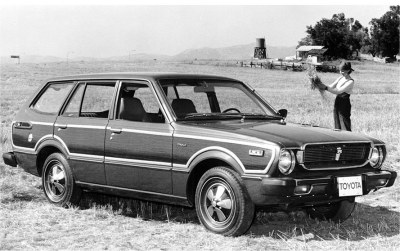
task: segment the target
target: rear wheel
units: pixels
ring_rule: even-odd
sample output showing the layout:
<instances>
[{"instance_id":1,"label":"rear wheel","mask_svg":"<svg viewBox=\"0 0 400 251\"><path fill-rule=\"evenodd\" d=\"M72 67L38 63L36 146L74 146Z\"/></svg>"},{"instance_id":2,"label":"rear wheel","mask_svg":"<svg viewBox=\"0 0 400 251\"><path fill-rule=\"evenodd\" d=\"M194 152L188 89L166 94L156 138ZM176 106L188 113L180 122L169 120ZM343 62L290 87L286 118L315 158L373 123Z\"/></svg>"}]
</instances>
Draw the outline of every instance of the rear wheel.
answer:
<instances>
[{"instance_id":1,"label":"rear wheel","mask_svg":"<svg viewBox=\"0 0 400 251\"><path fill-rule=\"evenodd\" d=\"M315 219L324 220L331 220L335 222L342 222L349 218L354 210L355 206L356 202L355 204L354 198L353 198L349 200L345 200L333 203L322 205L314 206L307 209L307 212L311 218Z\"/></svg>"},{"instance_id":2,"label":"rear wheel","mask_svg":"<svg viewBox=\"0 0 400 251\"><path fill-rule=\"evenodd\" d=\"M196 209L198 217L201 223L210 231L228 236L237 236L245 233L251 225L254 217L255 208L247 191L237 173L225 167L216 167L207 171L201 178L197 186L195 200Z\"/></svg>"},{"instance_id":3,"label":"rear wheel","mask_svg":"<svg viewBox=\"0 0 400 251\"><path fill-rule=\"evenodd\" d=\"M52 203L57 205L66 207L72 204L78 204L80 199L81 190L75 183L70 166L64 156L60 153L54 153L49 155L44 164L42 176L42 181L45 197Z\"/></svg>"}]
</instances>

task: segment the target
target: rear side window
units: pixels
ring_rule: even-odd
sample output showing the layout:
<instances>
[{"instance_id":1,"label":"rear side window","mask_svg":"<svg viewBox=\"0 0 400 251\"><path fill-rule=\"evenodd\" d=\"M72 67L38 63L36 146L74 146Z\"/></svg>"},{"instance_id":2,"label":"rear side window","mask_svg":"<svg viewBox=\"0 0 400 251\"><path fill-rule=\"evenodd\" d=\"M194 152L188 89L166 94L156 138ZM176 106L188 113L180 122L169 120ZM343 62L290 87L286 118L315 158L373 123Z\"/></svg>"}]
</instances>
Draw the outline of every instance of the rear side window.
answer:
<instances>
[{"instance_id":1,"label":"rear side window","mask_svg":"<svg viewBox=\"0 0 400 251\"><path fill-rule=\"evenodd\" d=\"M34 110L42 113L53 114L57 114L59 111L67 96L74 85L74 83L53 83L55 84L50 84L46 87L45 91L41 93L41 95L31 107Z\"/></svg>"},{"instance_id":2,"label":"rear side window","mask_svg":"<svg viewBox=\"0 0 400 251\"><path fill-rule=\"evenodd\" d=\"M115 86L115 83L102 83L97 82L95 83L80 83L76 89L72 97L67 105L65 110L62 116L75 117L79 117L108 118L109 111L112 104L112 100Z\"/></svg>"}]
</instances>

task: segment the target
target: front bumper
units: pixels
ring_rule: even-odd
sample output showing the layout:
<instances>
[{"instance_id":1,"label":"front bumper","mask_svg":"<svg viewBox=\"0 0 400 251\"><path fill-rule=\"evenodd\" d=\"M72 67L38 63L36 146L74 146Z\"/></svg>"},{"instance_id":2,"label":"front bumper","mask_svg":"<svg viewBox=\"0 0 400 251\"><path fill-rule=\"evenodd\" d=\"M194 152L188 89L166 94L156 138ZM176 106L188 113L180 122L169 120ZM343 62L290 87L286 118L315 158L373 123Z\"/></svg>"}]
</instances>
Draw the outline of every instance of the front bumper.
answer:
<instances>
[{"instance_id":1,"label":"front bumper","mask_svg":"<svg viewBox=\"0 0 400 251\"><path fill-rule=\"evenodd\" d=\"M15 167L17 166L17 163L16 158L13 152L6 152L8 153L3 153L3 160L5 164L10 166Z\"/></svg>"},{"instance_id":2,"label":"front bumper","mask_svg":"<svg viewBox=\"0 0 400 251\"><path fill-rule=\"evenodd\" d=\"M337 180L338 177L345 177L349 175L329 175L329 176L313 178L300 178L282 177L278 178L266 177L257 179L244 176L244 182L252 199L256 206L286 205L284 207L307 205L313 205L347 198L345 197L339 197L339 194ZM397 176L397 173L393 171L371 171L362 173L354 174L350 176L361 176L362 182L362 194L364 195L370 192L384 187L388 187L392 186Z\"/></svg>"}]
</instances>

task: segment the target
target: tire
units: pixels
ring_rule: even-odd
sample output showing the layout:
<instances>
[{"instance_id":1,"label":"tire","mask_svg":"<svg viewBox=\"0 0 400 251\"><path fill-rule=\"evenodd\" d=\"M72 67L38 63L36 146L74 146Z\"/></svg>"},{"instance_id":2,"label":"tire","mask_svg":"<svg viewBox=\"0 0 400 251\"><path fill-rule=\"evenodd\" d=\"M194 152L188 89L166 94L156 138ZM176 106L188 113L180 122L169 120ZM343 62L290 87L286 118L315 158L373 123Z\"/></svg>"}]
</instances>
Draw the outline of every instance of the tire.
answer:
<instances>
[{"instance_id":1,"label":"tire","mask_svg":"<svg viewBox=\"0 0 400 251\"><path fill-rule=\"evenodd\" d=\"M330 220L336 222L342 222L346 220L346 219L350 217L355 208L356 202L355 204L354 198L353 198L349 200L345 200L337 202L324 205L314 206L306 210L309 216L314 219L325 220Z\"/></svg>"},{"instance_id":2,"label":"tire","mask_svg":"<svg viewBox=\"0 0 400 251\"><path fill-rule=\"evenodd\" d=\"M244 234L250 227L253 221L255 213L255 207L244 185L242 184L240 176L235 172L225 167L216 167L206 171L199 181L196 189L195 200L196 211L200 221L205 228L215 233L227 236L238 236Z\"/></svg>"},{"instance_id":3,"label":"tire","mask_svg":"<svg viewBox=\"0 0 400 251\"><path fill-rule=\"evenodd\" d=\"M45 160L43 168L42 177L42 183L45 195L48 200L53 204L64 207L67 207L71 205L76 205L80 202L81 190L75 183L72 173L72 171L65 157L60 153L53 153Z\"/></svg>"}]
</instances>

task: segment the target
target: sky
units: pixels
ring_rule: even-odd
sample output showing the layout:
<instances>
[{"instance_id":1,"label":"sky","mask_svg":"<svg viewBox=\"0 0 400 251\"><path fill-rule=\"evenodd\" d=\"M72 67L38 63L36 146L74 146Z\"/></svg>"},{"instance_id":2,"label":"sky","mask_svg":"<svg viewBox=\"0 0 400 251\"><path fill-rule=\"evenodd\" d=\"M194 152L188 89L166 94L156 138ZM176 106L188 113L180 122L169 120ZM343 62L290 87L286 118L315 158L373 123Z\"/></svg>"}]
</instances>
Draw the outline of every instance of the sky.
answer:
<instances>
[{"instance_id":1,"label":"sky","mask_svg":"<svg viewBox=\"0 0 400 251\"><path fill-rule=\"evenodd\" d=\"M265 37L267 46L296 46L299 40L306 36L305 30L307 25L314 25L323 18L331 18L333 14L344 13L348 18L352 17L360 22L363 26L367 26L372 18L379 18L389 9L389 5L345 5L340 4L320 5L258 5L242 5L249 2L237 2L232 5L184 5L180 4L168 5L155 4L147 5L130 5L126 2L114 4L106 2L82 4L73 1L68 4L54 5L48 3L31 5L27 4L10 4L0 5L0 55L40 55L64 57L101 57L120 56L139 53L174 55L188 49L208 47L216 48L253 43L257 37ZM351 0L346 3L351 4Z\"/></svg>"}]
</instances>

